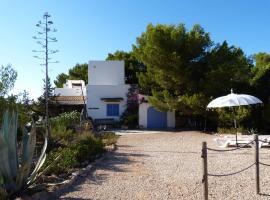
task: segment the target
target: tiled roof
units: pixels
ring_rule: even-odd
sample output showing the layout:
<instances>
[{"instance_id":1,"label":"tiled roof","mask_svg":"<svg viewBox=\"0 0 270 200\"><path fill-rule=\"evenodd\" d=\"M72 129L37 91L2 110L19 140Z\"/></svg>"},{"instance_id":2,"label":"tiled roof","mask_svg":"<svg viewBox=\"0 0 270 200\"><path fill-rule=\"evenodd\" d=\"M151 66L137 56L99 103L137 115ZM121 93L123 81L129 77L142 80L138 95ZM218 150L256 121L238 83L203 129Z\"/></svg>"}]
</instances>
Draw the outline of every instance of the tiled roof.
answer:
<instances>
[{"instance_id":1,"label":"tiled roof","mask_svg":"<svg viewBox=\"0 0 270 200\"><path fill-rule=\"evenodd\" d=\"M52 101L53 103L64 104L74 105L83 104L86 102L86 96L55 96L57 97L53 97Z\"/></svg>"}]
</instances>

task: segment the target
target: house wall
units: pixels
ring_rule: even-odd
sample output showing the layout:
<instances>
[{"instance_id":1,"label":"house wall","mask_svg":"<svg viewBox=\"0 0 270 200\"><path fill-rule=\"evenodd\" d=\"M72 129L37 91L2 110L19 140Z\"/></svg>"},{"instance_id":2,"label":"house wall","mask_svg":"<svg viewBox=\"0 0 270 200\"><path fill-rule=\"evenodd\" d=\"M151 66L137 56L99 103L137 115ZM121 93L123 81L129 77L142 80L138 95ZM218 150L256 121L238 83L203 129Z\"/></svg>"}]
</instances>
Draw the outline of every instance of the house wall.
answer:
<instances>
[{"instance_id":1,"label":"house wall","mask_svg":"<svg viewBox=\"0 0 270 200\"><path fill-rule=\"evenodd\" d=\"M139 126L141 126L143 128L147 128L147 111L149 107L150 107L152 106L148 103L141 103L139 106ZM175 112L169 112L168 110L167 115L167 127L170 128L175 128Z\"/></svg>"},{"instance_id":2,"label":"house wall","mask_svg":"<svg viewBox=\"0 0 270 200\"><path fill-rule=\"evenodd\" d=\"M175 112L167 112L167 127L170 128L175 128Z\"/></svg>"},{"instance_id":3,"label":"house wall","mask_svg":"<svg viewBox=\"0 0 270 200\"><path fill-rule=\"evenodd\" d=\"M72 84L74 83L77 84L81 84L83 89L84 87L85 89L85 82L82 80L67 80L65 84L64 83L63 88L73 88Z\"/></svg>"},{"instance_id":4,"label":"house wall","mask_svg":"<svg viewBox=\"0 0 270 200\"><path fill-rule=\"evenodd\" d=\"M117 122L118 121L122 113L125 111L126 107L127 98L127 94L129 87L129 85L87 85L87 108L88 116L92 117L92 119L93 119L114 118ZM124 98L122 99L124 100L119 102L119 116L117 117L107 116L107 110L106 104L111 103L118 103L116 102L105 102L100 99L102 98Z\"/></svg>"},{"instance_id":5,"label":"house wall","mask_svg":"<svg viewBox=\"0 0 270 200\"><path fill-rule=\"evenodd\" d=\"M143 128L147 128L147 111L150 106L151 105L147 103L143 103L139 105L139 126Z\"/></svg>"},{"instance_id":6,"label":"house wall","mask_svg":"<svg viewBox=\"0 0 270 200\"><path fill-rule=\"evenodd\" d=\"M124 61L89 61L88 70L88 84L91 85L124 85L125 83L124 65Z\"/></svg>"},{"instance_id":7,"label":"house wall","mask_svg":"<svg viewBox=\"0 0 270 200\"><path fill-rule=\"evenodd\" d=\"M55 96L80 96L84 95L85 97L86 93L86 88L80 89L82 88L55 88L54 93Z\"/></svg>"}]
</instances>

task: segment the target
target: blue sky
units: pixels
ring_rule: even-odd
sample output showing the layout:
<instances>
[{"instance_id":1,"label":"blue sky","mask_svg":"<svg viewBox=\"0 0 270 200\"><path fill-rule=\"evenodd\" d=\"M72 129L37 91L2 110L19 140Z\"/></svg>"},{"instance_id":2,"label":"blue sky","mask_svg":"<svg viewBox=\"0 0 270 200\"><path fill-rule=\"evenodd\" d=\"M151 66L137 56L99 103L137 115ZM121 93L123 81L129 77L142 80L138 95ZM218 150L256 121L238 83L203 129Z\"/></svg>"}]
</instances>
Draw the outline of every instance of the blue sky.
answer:
<instances>
[{"instance_id":1,"label":"blue sky","mask_svg":"<svg viewBox=\"0 0 270 200\"><path fill-rule=\"evenodd\" d=\"M210 33L211 37L214 42L220 42L227 40L230 45L234 45L242 48L247 55L251 55L258 52L270 52L270 26L269 22L270 16L270 1L264 0L165 0L86 0L4 0L0 0L0 65L6 65L10 63L18 71L18 76L13 93L17 93L24 90L28 90L33 98L41 95L45 68L39 65L39 61L34 58L32 50L40 48L32 38L38 29L34 25L41 19L45 11L50 13L58 32L53 35L58 39L57 43L51 45L52 49L58 49L59 53L55 54L53 58L61 63L49 65L49 73L52 83L58 73L66 72L77 63L85 63L91 60L104 60L108 54L119 50L130 51L132 44L136 43L136 38L145 30L148 23L158 24L156 23L173 24L184 23L189 30L195 24L200 24L206 31Z\"/></svg>"}]
</instances>

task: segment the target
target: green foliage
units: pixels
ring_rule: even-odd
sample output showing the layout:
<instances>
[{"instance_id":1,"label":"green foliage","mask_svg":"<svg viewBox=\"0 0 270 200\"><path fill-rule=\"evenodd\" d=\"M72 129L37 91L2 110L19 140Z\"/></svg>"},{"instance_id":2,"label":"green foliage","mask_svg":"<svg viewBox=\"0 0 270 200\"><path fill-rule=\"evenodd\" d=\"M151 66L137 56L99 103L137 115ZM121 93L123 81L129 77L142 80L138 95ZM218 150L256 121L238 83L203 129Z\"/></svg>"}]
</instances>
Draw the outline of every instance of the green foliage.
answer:
<instances>
[{"instance_id":1,"label":"green foliage","mask_svg":"<svg viewBox=\"0 0 270 200\"><path fill-rule=\"evenodd\" d=\"M122 115L121 118L121 124L128 127L130 129L132 129L137 128L138 124L138 114L134 114L132 115L124 113L127 115Z\"/></svg>"},{"instance_id":2,"label":"green foliage","mask_svg":"<svg viewBox=\"0 0 270 200\"><path fill-rule=\"evenodd\" d=\"M67 112L63 113L56 117L50 119L51 121L52 128L53 127L60 126L65 127L69 127L73 125L78 124L80 121L80 113L76 111L70 111L72 112Z\"/></svg>"},{"instance_id":3,"label":"green foliage","mask_svg":"<svg viewBox=\"0 0 270 200\"><path fill-rule=\"evenodd\" d=\"M69 79L69 75L65 74L66 73L62 73L58 75L57 74L56 81L55 79L54 83L57 88L62 88L64 84Z\"/></svg>"},{"instance_id":4,"label":"green foliage","mask_svg":"<svg viewBox=\"0 0 270 200\"><path fill-rule=\"evenodd\" d=\"M149 24L146 31L137 39L137 45L132 46L135 55L138 60L145 64L147 69L146 73L140 73L139 80L144 80L144 83L152 87L151 91L162 91L166 90L175 98L182 94L193 92L200 91L200 83L204 77L200 76L206 67L205 59L204 58L207 52L206 50L212 45L209 35L199 25L195 25L189 33L183 24L179 24L178 26L170 25L163 25L159 24L155 26ZM140 82L141 88L146 87ZM160 96L164 96L164 94L160 94ZM165 99L160 99L165 102Z\"/></svg>"},{"instance_id":5,"label":"green foliage","mask_svg":"<svg viewBox=\"0 0 270 200\"><path fill-rule=\"evenodd\" d=\"M241 133L243 135L248 135L252 134L251 131L249 131L246 129L242 127L240 127L236 129L231 127L232 128L220 128L220 126L217 130L218 133L221 134L234 134L239 133L237 134Z\"/></svg>"},{"instance_id":6,"label":"green foliage","mask_svg":"<svg viewBox=\"0 0 270 200\"><path fill-rule=\"evenodd\" d=\"M255 55L255 58L256 64L252 71L253 77L250 81L253 88L254 92L264 103L269 104L270 90L270 54L264 53L259 53Z\"/></svg>"},{"instance_id":7,"label":"green foliage","mask_svg":"<svg viewBox=\"0 0 270 200\"><path fill-rule=\"evenodd\" d=\"M232 87L237 93L244 93L248 92L250 88L249 86L249 82L251 75L252 61L246 57L243 51L239 48L233 46L229 46L226 41L221 44L217 44L209 53L207 57L208 65L207 71L205 71L205 81L202 83L203 87L203 93L207 96L212 97L216 97L224 95L228 93Z\"/></svg>"},{"instance_id":8,"label":"green foliage","mask_svg":"<svg viewBox=\"0 0 270 200\"><path fill-rule=\"evenodd\" d=\"M112 54L110 52L105 60L121 60L125 61L125 72L126 84L138 84L137 74L145 69L145 66L140 62L136 59L132 52L117 51Z\"/></svg>"},{"instance_id":9,"label":"green foliage","mask_svg":"<svg viewBox=\"0 0 270 200\"><path fill-rule=\"evenodd\" d=\"M138 76L139 83L143 93L150 96L149 100L151 104L161 111L174 110L185 115L204 115L206 106L210 99L227 94L232 87L239 93L249 90L249 82L251 75L252 60L246 57L242 50L233 46L229 46L225 40L222 44L214 44L209 35L200 25L194 25L192 29L188 31L183 24L176 25L167 25L157 24L156 26L149 24L146 29L137 40L136 45L133 45L133 53L136 58L146 66L146 71L140 72Z\"/></svg>"},{"instance_id":10,"label":"green foliage","mask_svg":"<svg viewBox=\"0 0 270 200\"><path fill-rule=\"evenodd\" d=\"M9 198L9 196L5 189L4 189L0 187L0 199L3 200L8 200Z\"/></svg>"},{"instance_id":11,"label":"green foliage","mask_svg":"<svg viewBox=\"0 0 270 200\"><path fill-rule=\"evenodd\" d=\"M81 162L86 161L84 160L90 161L94 160L95 156L100 154L103 153L103 144L101 140L95 138L94 136L90 135L84 139L79 141L79 142L76 146L78 153L76 157L79 162Z\"/></svg>"},{"instance_id":12,"label":"green foliage","mask_svg":"<svg viewBox=\"0 0 270 200\"><path fill-rule=\"evenodd\" d=\"M247 120L249 117L250 119L251 111L249 107L234 107L236 108L221 108L217 110L219 115L218 116L218 126L220 127L227 128L234 127L234 121L233 123L234 118L234 116L237 122L237 126L242 126L246 119ZM234 112L233 110L234 109Z\"/></svg>"},{"instance_id":13,"label":"green foliage","mask_svg":"<svg viewBox=\"0 0 270 200\"><path fill-rule=\"evenodd\" d=\"M71 111L73 112L67 112L63 113L56 117L50 119L51 125L51 136L53 140L64 145L68 145L69 144L73 141L75 136L77 136L77 135L74 130L76 125L80 122L80 113L76 111Z\"/></svg>"},{"instance_id":14,"label":"green foliage","mask_svg":"<svg viewBox=\"0 0 270 200\"><path fill-rule=\"evenodd\" d=\"M255 57L254 55L256 63L256 67L260 68L261 67L270 66L270 54L264 52L260 52L256 54L255 53Z\"/></svg>"},{"instance_id":15,"label":"green foliage","mask_svg":"<svg viewBox=\"0 0 270 200\"><path fill-rule=\"evenodd\" d=\"M198 25L194 26L191 31L187 31L183 24L177 26L171 25L163 25L159 24L154 27L151 23L147 28L147 29L137 40L137 45L132 46L136 58L146 65L146 73L139 73L139 81L140 85L147 94L152 96L149 101L160 110L177 110L181 104L180 100L182 95L193 95L200 92L201 88L201 84L204 80L203 72L208 68L204 59L207 53L207 49L211 48L212 42L208 34Z\"/></svg>"},{"instance_id":16,"label":"green foliage","mask_svg":"<svg viewBox=\"0 0 270 200\"><path fill-rule=\"evenodd\" d=\"M51 130L51 138L55 141L60 142L62 144L66 145L70 144L73 140L76 134L72 129L67 129L67 127L63 125L59 124L60 125L54 125Z\"/></svg>"},{"instance_id":17,"label":"green foliage","mask_svg":"<svg viewBox=\"0 0 270 200\"><path fill-rule=\"evenodd\" d=\"M48 155L46 160L44 164L43 170L47 168L52 162L52 165L50 166L46 172L46 174L54 174L58 175L64 173L70 173L73 169L75 167L79 165L79 164L76 158L77 152L78 154L77 149L72 146L74 148L69 147L63 148L59 148L55 150L52 150ZM55 163L54 161L60 154L60 158Z\"/></svg>"},{"instance_id":18,"label":"green foliage","mask_svg":"<svg viewBox=\"0 0 270 200\"><path fill-rule=\"evenodd\" d=\"M127 94L127 107L125 111L121 116L120 121L121 125L129 126L127 127L129 128L136 128L138 125L138 90L139 90L137 85L131 84Z\"/></svg>"},{"instance_id":19,"label":"green foliage","mask_svg":"<svg viewBox=\"0 0 270 200\"><path fill-rule=\"evenodd\" d=\"M57 76L55 82L54 80L54 84L59 88L62 88L64 83L66 83L66 80L84 80L87 85L88 79L88 64L86 63L82 64L76 64L73 68L69 69L69 70L68 74L62 73Z\"/></svg>"},{"instance_id":20,"label":"green foliage","mask_svg":"<svg viewBox=\"0 0 270 200\"><path fill-rule=\"evenodd\" d=\"M13 69L11 65L9 65L5 66L1 65L0 70L0 96L3 97L14 87L15 82L17 78L17 72Z\"/></svg>"},{"instance_id":21,"label":"green foliage","mask_svg":"<svg viewBox=\"0 0 270 200\"><path fill-rule=\"evenodd\" d=\"M103 132L101 136L102 142L103 142L105 146L110 146L108 145L116 144L119 137L119 136L114 133L116 132L104 132L104 134Z\"/></svg>"},{"instance_id":22,"label":"green foliage","mask_svg":"<svg viewBox=\"0 0 270 200\"><path fill-rule=\"evenodd\" d=\"M94 160L96 156L102 153L103 153L103 145L101 141L102 140L97 139L93 136L91 135L87 135L82 138L74 144L68 146L63 148L59 148L56 150L51 151L48 156L48 158L45 163L44 169L46 169L46 167L51 166L47 169L46 173L49 174L55 174L68 173L72 172L75 168L80 166L81 162L86 161L90 161ZM54 160L60 155L59 159L55 163Z\"/></svg>"},{"instance_id":23,"label":"green foliage","mask_svg":"<svg viewBox=\"0 0 270 200\"><path fill-rule=\"evenodd\" d=\"M256 121L256 126L264 129L265 133L270 131L270 124L269 126L270 118L269 110L270 100L269 102L270 96L270 54L264 53L259 53L254 55L256 64L254 68L253 66L252 73L252 78L250 82L252 89L252 93L263 101L264 105L262 110L263 114L259 114L257 112L254 118Z\"/></svg>"},{"instance_id":24,"label":"green foliage","mask_svg":"<svg viewBox=\"0 0 270 200\"><path fill-rule=\"evenodd\" d=\"M42 94L34 104L32 107L35 112L39 115L45 117L46 113L45 109L46 107L46 81L47 80L43 79L44 84L43 87L43 92ZM54 88L52 87L50 78L48 76L48 103L50 104L51 99L54 95L53 92ZM51 112L49 109L49 116L51 116Z\"/></svg>"}]
</instances>

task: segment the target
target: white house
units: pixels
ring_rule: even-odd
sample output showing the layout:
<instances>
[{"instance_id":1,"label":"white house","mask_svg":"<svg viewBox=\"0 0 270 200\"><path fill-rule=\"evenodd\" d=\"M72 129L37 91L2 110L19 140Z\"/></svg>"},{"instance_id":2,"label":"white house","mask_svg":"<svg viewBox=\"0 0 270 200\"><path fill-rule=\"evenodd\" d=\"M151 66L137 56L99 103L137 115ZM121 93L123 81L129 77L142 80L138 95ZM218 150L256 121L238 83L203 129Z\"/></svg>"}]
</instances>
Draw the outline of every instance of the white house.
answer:
<instances>
[{"instance_id":1,"label":"white house","mask_svg":"<svg viewBox=\"0 0 270 200\"><path fill-rule=\"evenodd\" d=\"M169 111L165 112L161 112L157 110L149 103L148 102L148 97L143 95L139 95L139 125L141 128L154 129L158 129L175 128L175 112L171 112Z\"/></svg>"},{"instance_id":2,"label":"white house","mask_svg":"<svg viewBox=\"0 0 270 200\"><path fill-rule=\"evenodd\" d=\"M84 81L80 80L69 80L64 84L63 88L55 88L54 92L57 103L62 106L63 110L76 108L78 110L84 109L84 103L86 103L87 117L91 117L96 123L102 121L106 123L113 121L119 121L122 114L126 109L127 105L127 93L131 85L125 84L125 78L124 61L89 61L88 68L88 84L86 87ZM154 129L175 128L175 112L162 112L158 111L148 103L147 96L140 95L139 100L139 126L143 128Z\"/></svg>"},{"instance_id":3,"label":"white house","mask_svg":"<svg viewBox=\"0 0 270 200\"><path fill-rule=\"evenodd\" d=\"M112 119L115 121L119 121L120 117L126 108L127 100L127 93L130 85L125 84L125 80L124 61L89 61L88 70L87 100L87 114L94 120L108 119Z\"/></svg>"},{"instance_id":4,"label":"white house","mask_svg":"<svg viewBox=\"0 0 270 200\"><path fill-rule=\"evenodd\" d=\"M65 84L64 83L63 88L55 88L54 93L55 98L54 99L58 104L63 105L82 105L84 104L84 100L86 100L86 91L85 82L82 80L67 80Z\"/></svg>"}]
</instances>

